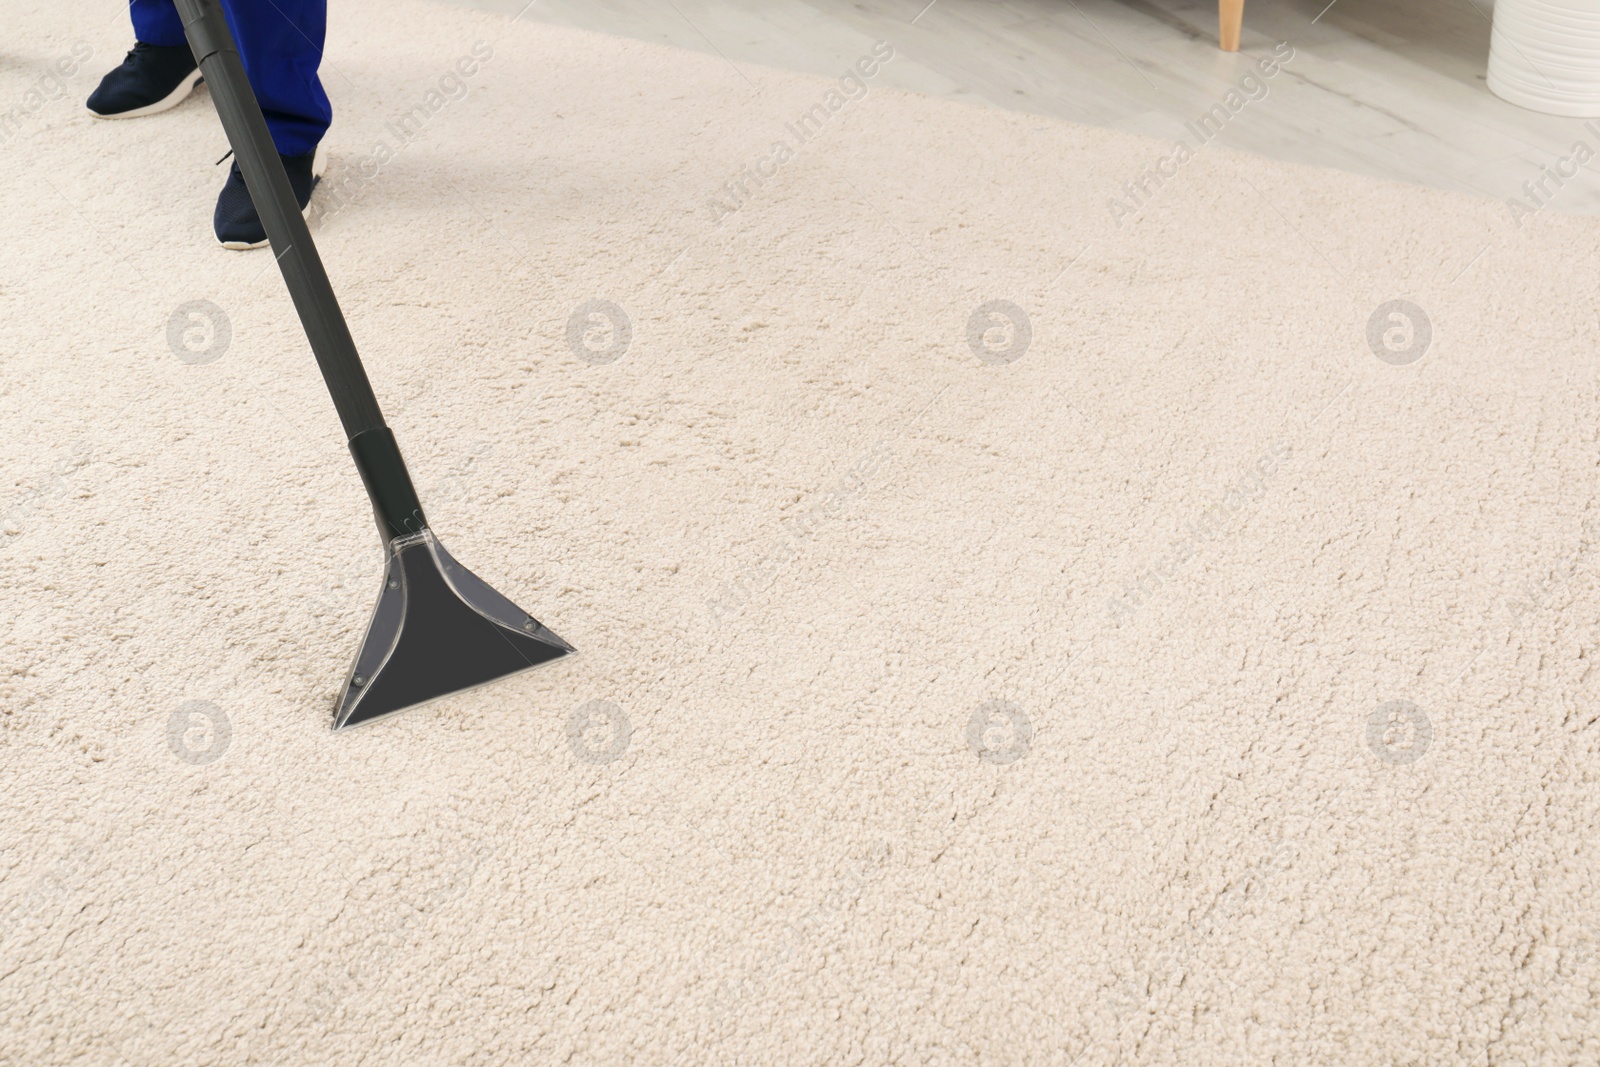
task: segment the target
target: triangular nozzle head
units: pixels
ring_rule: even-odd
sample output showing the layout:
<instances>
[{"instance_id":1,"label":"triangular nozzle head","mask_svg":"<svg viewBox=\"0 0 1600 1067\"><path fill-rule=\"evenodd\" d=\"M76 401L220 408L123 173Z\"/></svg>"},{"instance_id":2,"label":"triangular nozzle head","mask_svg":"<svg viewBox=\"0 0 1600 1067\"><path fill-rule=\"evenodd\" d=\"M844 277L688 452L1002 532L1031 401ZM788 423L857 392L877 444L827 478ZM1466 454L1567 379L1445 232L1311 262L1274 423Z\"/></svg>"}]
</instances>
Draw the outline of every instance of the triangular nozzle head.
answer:
<instances>
[{"instance_id":1,"label":"triangular nozzle head","mask_svg":"<svg viewBox=\"0 0 1600 1067\"><path fill-rule=\"evenodd\" d=\"M334 729L343 729L539 666L573 653L575 649L453 559L429 529L391 541L385 583L354 665L346 681L334 719Z\"/></svg>"}]
</instances>

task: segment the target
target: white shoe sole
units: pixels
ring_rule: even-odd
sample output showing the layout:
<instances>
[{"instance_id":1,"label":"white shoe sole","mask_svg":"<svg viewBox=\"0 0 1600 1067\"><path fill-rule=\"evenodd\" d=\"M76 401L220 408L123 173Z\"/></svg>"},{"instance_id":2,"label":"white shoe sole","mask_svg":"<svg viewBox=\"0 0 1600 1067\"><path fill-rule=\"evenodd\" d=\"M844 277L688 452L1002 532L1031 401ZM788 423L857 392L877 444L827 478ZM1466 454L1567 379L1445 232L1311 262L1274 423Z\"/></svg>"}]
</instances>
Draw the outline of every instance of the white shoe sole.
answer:
<instances>
[{"instance_id":1,"label":"white shoe sole","mask_svg":"<svg viewBox=\"0 0 1600 1067\"><path fill-rule=\"evenodd\" d=\"M105 114L97 112L86 106L85 110L92 116L103 119L125 119L141 117L165 111L175 107L191 94L196 85L202 80L202 72L198 68L187 76L163 99L146 106L119 113Z\"/></svg>"},{"instance_id":2,"label":"white shoe sole","mask_svg":"<svg viewBox=\"0 0 1600 1067\"><path fill-rule=\"evenodd\" d=\"M326 152L324 143L319 143L314 157L312 173L313 179L313 188L312 195L314 198L316 180L323 176L326 166ZM257 249L267 247L270 243L269 239L254 243L234 242L220 242L224 249L237 251ZM302 218L308 218L312 203L308 197L307 205L302 211Z\"/></svg>"}]
</instances>

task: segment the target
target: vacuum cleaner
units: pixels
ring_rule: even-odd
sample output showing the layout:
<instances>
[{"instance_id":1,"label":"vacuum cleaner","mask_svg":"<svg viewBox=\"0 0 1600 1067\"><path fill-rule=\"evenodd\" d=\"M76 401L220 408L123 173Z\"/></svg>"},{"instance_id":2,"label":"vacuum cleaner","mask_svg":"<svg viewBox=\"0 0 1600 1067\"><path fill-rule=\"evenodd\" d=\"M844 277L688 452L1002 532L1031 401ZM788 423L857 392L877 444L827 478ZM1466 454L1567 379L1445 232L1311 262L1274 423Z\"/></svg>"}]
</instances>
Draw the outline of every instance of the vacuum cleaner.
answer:
<instances>
[{"instance_id":1,"label":"vacuum cleaner","mask_svg":"<svg viewBox=\"0 0 1600 1067\"><path fill-rule=\"evenodd\" d=\"M332 727L338 731L560 659L576 649L455 560L431 531L391 429L387 426L247 76L218 0L175 0L189 45L195 56L344 429L350 451L372 504L386 557L384 583L365 634L337 702Z\"/></svg>"}]
</instances>

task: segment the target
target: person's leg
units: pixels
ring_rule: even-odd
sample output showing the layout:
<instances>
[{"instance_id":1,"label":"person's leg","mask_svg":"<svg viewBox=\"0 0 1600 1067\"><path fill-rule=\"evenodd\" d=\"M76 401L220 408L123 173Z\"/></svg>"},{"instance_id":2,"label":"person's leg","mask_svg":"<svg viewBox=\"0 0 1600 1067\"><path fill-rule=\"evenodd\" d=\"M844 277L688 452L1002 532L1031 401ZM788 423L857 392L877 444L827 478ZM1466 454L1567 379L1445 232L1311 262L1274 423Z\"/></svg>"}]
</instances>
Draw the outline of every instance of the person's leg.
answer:
<instances>
[{"instance_id":1,"label":"person's leg","mask_svg":"<svg viewBox=\"0 0 1600 1067\"><path fill-rule=\"evenodd\" d=\"M318 77L326 29L326 0L220 0L253 91L259 103L292 188L302 208L307 207L317 179L316 150L331 121L331 105ZM137 43L120 66L106 75L87 103L91 113L103 118L126 118L169 109L186 97L200 77L173 0L129 0ZM236 161L217 200L213 222L218 240L227 248L254 248L266 244L266 238Z\"/></svg>"},{"instance_id":2,"label":"person's leg","mask_svg":"<svg viewBox=\"0 0 1600 1067\"><path fill-rule=\"evenodd\" d=\"M281 156L296 157L313 152L331 122L331 106L318 76L326 29L326 0L223 0L224 10L248 76ZM177 106L200 80L173 0L129 0L136 44L122 65L108 74L89 102L89 110L98 117L121 118L150 114Z\"/></svg>"},{"instance_id":3,"label":"person's leg","mask_svg":"<svg viewBox=\"0 0 1600 1067\"><path fill-rule=\"evenodd\" d=\"M224 7L246 71L281 156L297 157L314 151L331 122L331 106L318 76L326 32L326 0L224 0ZM171 0L134 0L135 5L167 3Z\"/></svg>"},{"instance_id":4,"label":"person's leg","mask_svg":"<svg viewBox=\"0 0 1600 1067\"><path fill-rule=\"evenodd\" d=\"M174 107L188 96L201 77L186 41L181 22L172 0L131 0L130 9L136 44L119 66L106 74L87 102L87 111L99 118L128 118L157 113Z\"/></svg>"},{"instance_id":5,"label":"person's leg","mask_svg":"<svg viewBox=\"0 0 1600 1067\"><path fill-rule=\"evenodd\" d=\"M221 0L246 73L262 111L300 208L306 209L317 181L316 150L331 120L331 107L318 77L326 26L326 0ZM214 231L225 248L242 249L261 247L268 241L236 161L215 206Z\"/></svg>"},{"instance_id":6,"label":"person's leg","mask_svg":"<svg viewBox=\"0 0 1600 1067\"><path fill-rule=\"evenodd\" d=\"M130 13L136 41L163 47L187 46L184 30L173 0L130 0Z\"/></svg>"}]
</instances>

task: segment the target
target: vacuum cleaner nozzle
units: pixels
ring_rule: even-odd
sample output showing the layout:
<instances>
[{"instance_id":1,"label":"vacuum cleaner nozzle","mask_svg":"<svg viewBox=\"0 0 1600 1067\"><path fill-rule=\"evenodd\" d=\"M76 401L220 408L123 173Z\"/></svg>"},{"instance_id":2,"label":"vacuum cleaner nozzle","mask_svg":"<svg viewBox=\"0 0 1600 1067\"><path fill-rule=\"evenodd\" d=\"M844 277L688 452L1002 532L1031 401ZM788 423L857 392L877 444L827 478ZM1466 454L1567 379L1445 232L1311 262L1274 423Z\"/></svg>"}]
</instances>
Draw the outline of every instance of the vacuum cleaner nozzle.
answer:
<instances>
[{"instance_id":1,"label":"vacuum cleaner nozzle","mask_svg":"<svg viewBox=\"0 0 1600 1067\"><path fill-rule=\"evenodd\" d=\"M425 526L420 532L390 540L384 586L335 713L333 729L340 730L539 666L575 652L574 648L456 561Z\"/></svg>"},{"instance_id":2,"label":"vacuum cleaner nozzle","mask_svg":"<svg viewBox=\"0 0 1600 1067\"><path fill-rule=\"evenodd\" d=\"M388 428L240 57L220 0L175 0L189 45L201 70L344 430L354 459L370 497L388 560L385 584L335 712L334 729L343 729L558 659L575 649L455 561L431 533L393 434Z\"/></svg>"}]
</instances>

